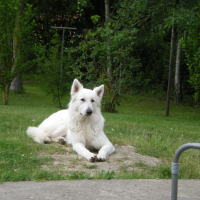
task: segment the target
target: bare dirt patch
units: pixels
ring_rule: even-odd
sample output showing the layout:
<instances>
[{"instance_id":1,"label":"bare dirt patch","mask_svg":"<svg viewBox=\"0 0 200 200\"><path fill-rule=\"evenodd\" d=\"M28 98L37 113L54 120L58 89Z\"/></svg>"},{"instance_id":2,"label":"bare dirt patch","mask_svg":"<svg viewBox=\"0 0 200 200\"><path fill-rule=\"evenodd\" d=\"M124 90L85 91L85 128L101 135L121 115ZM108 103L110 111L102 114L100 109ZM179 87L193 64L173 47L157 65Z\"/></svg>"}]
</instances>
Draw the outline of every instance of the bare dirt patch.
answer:
<instances>
[{"instance_id":1,"label":"bare dirt patch","mask_svg":"<svg viewBox=\"0 0 200 200\"><path fill-rule=\"evenodd\" d=\"M51 164L47 165L43 165L43 169L50 170L56 169L59 170L64 170L67 172L82 171L91 174L92 176L96 174L98 170L99 171L103 170L107 172L108 171L113 171L117 174L121 169L126 169L126 171L139 170L141 170L141 166L150 166L154 167L158 165L158 164L162 162L158 159L154 157L146 156L141 155L135 152L135 150L133 146L121 146L115 145L115 147L116 151L111 155L108 158L105 162L95 162L93 163L88 161L80 156L75 152L73 151L71 146L66 146L62 147L66 150L66 154L60 154L46 155L44 156L49 156L54 159L53 160Z\"/></svg>"}]
</instances>

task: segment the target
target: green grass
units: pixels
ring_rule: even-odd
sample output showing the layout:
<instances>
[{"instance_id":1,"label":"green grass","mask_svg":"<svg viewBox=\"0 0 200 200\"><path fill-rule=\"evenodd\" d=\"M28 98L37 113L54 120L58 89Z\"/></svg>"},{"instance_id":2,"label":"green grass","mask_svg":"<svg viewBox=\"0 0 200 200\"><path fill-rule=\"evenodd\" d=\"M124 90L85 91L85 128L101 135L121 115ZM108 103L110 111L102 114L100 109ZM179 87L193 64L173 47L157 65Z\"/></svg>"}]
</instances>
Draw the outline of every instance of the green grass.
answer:
<instances>
[{"instance_id":1,"label":"green grass","mask_svg":"<svg viewBox=\"0 0 200 200\"><path fill-rule=\"evenodd\" d=\"M200 111L198 107L178 106L171 102L170 109L170 116L166 117L165 112L166 104L165 100L161 100L152 95L143 95L141 96L132 96L134 97L125 96L121 101L121 106L117 109L119 113L112 114L104 113L107 123L106 129L106 133L113 142L119 144L128 144L133 145L138 153L145 155L153 156L163 160L163 164L157 168L158 172L154 173L154 178L158 177L161 178L170 178L169 173L171 169L171 164L173 160L173 157L177 149L182 145L186 143L200 143ZM180 174L179 178L198 179L200 178L200 151L192 149L184 152L180 158ZM145 133L151 133L152 137L145 137ZM151 170L149 170L148 174L152 174Z\"/></svg>"},{"instance_id":2,"label":"green grass","mask_svg":"<svg viewBox=\"0 0 200 200\"><path fill-rule=\"evenodd\" d=\"M106 134L114 144L125 145L133 145L138 153L156 157L162 160L162 164L157 167L149 167L142 163L136 163L134 166L142 170L129 172L125 168L121 169L121 173L117 175L113 172L100 171L94 178L82 172L72 172L66 175L63 171L45 171L41 165L47 165L51 162L51 158L45 156L41 157L41 154L48 154L58 152L63 152L62 147L51 145L41 145L34 143L31 139L26 136L25 132L28 126L37 126L47 117L51 114L59 110L56 103L52 103L52 97L45 95L35 82L28 82L24 84L24 93L18 94L10 93L9 103L6 107L0 103L0 179L2 182L7 181L44 180L82 179L139 178L171 178L171 164L175 152L182 144L193 142L200 143L200 112L199 108L186 106L177 106L171 103L170 108L170 116L166 118L165 113L166 103L162 96L156 97L152 95L139 95L131 97L125 94L121 99L121 104L117 109L117 113L102 113L106 120L105 129ZM186 150L180 158L180 174L179 178L188 179L200 179L200 151L196 150ZM63 104L69 102L69 96L62 100ZM152 133L152 138L145 137L145 133ZM0 100L3 98L0 93Z\"/></svg>"},{"instance_id":3,"label":"green grass","mask_svg":"<svg viewBox=\"0 0 200 200\"><path fill-rule=\"evenodd\" d=\"M56 104L52 102L52 98L44 94L44 92L38 88L38 85L30 82L31 83L24 84L24 93L18 94L11 93L9 99L9 103L6 107L0 103L0 159L0 181L14 181L37 180L47 180L51 179L58 180L63 179L63 177L57 173L43 171L40 165L50 162L51 159L46 157L38 157L38 155L44 152L49 152L49 153L58 151L59 152L63 150L60 148L48 145L39 145L31 141L31 139L26 136L25 131L29 125L36 126L40 124L51 113L55 112L59 110ZM68 103L68 98L64 100ZM2 95L0 95L0 99L2 99Z\"/></svg>"}]
</instances>

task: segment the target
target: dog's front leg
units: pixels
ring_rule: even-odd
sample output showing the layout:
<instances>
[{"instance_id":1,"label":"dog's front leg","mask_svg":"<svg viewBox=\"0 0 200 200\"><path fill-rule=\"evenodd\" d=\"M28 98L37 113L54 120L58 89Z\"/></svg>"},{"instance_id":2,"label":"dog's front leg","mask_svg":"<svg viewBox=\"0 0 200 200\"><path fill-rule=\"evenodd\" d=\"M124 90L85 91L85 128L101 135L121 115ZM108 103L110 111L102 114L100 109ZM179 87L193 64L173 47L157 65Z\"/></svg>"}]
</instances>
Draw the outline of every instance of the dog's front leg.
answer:
<instances>
[{"instance_id":1,"label":"dog's front leg","mask_svg":"<svg viewBox=\"0 0 200 200\"><path fill-rule=\"evenodd\" d=\"M105 161L109 155L113 153L115 150L114 146L110 143L103 145L101 149L100 149L98 154L97 157L97 161Z\"/></svg>"},{"instance_id":2,"label":"dog's front leg","mask_svg":"<svg viewBox=\"0 0 200 200\"><path fill-rule=\"evenodd\" d=\"M97 157L96 155L92 153L87 149L85 147L83 143L75 143L77 144L73 144L73 150L75 151L80 155L85 158L89 161L91 162L95 162Z\"/></svg>"}]
</instances>

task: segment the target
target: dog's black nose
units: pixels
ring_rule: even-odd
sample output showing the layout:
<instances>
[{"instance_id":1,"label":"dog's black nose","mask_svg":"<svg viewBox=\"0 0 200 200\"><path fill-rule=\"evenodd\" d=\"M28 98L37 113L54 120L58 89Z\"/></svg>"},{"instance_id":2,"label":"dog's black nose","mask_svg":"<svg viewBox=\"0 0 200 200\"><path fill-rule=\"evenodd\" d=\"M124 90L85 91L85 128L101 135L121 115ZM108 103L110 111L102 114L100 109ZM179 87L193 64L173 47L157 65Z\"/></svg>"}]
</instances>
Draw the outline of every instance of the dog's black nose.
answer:
<instances>
[{"instance_id":1,"label":"dog's black nose","mask_svg":"<svg viewBox=\"0 0 200 200\"><path fill-rule=\"evenodd\" d=\"M89 107L86 111L86 115L89 116L92 114L92 111Z\"/></svg>"}]
</instances>

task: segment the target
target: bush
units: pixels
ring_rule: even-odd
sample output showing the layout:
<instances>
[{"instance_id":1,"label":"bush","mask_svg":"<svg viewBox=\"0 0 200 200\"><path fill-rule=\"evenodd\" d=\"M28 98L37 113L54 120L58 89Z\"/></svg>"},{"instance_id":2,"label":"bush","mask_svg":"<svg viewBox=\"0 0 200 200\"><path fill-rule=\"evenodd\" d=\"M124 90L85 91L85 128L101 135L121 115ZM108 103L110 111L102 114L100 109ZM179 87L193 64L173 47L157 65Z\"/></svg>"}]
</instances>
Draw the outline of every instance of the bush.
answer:
<instances>
[{"instance_id":1,"label":"bush","mask_svg":"<svg viewBox=\"0 0 200 200\"><path fill-rule=\"evenodd\" d=\"M37 71L39 80L42 82L41 86L44 91L48 94L49 94L53 95L53 99L57 101L59 105L60 109L62 107L61 104L61 98L63 98L69 91L71 84L72 79L70 67L67 65L67 61L66 57L63 56L63 54L60 49L61 49L62 44L59 40L57 33L53 38L50 43L50 46L39 46L38 49L38 54L37 58L38 64L38 69Z\"/></svg>"}]
</instances>

